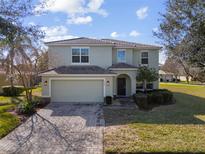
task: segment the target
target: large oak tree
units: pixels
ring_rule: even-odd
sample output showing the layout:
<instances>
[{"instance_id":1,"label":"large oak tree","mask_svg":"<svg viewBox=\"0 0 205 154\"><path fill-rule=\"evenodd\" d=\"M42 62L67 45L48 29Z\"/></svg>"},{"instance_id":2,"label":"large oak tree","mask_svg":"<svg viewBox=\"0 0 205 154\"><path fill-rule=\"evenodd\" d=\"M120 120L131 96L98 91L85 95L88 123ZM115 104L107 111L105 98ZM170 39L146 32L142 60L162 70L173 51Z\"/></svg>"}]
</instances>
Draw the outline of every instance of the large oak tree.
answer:
<instances>
[{"instance_id":1,"label":"large oak tree","mask_svg":"<svg viewBox=\"0 0 205 154\"><path fill-rule=\"evenodd\" d=\"M175 58L181 62L182 66L186 65L190 65L192 67L199 67L201 71L200 71L197 79L201 81L205 81L204 79L199 76L205 74L205 1L199 0L168 0L166 4L166 13L162 14L162 18L160 26L159 31L154 34L161 39L161 42L165 47L168 52L168 55ZM185 72L190 73L186 70L185 68ZM188 74L191 76L193 74Z\"/></svg>"}]
</instances>

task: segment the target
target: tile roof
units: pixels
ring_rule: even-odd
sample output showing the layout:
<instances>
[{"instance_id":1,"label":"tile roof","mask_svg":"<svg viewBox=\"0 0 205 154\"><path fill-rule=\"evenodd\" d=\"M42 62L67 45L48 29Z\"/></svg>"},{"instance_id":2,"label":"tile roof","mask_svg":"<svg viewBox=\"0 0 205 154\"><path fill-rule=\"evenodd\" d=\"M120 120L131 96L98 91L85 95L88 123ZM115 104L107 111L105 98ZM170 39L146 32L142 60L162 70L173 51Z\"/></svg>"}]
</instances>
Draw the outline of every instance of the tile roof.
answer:
<instances>
[{"instance_id":1,"label":"tile roof","mask_svg":"<svg viewBox=\"0 0 205 154\"><path fill-rule=\"evenodd\" d=\"M161 47L153 45L144 44L132 42L125 41L113 39L101 39L103 40L109 43L110 43L110 42L114 44L114 47L118 47L119 49L119 47L132 48L137 48L142 49L140 48L150 49L157 48L155 49L160 49Z\"/></svg>"},{"instance_id":2,"label":"tile roof","mask_svg":"<svg viewBox=\"0 0 205 154\"><path fill-rule=\"evenodd\" d=\"M161 47L153 45L143 44L132 42L125 41L112 39L97 39L82 37L78 38L63 40L48 42L44 43L47 45L93 45L102 46L100 45L111 46L117 48L128 48L145 49L158 49L158 51Z\"/></svg>"},{"instance_id":3,"label":"tile roof","mask_svg":"<svg viewBox=\"0 0 205 154\"><path fill-rule=\"evenodd\" d=\"M125 63L115 63L117 64L112 64L112 66L108 68L138 68L136 66Z\"/></svg>"},{"instance_id":4,"label":"tile roof","mask_svg":"<svg viewBox=\"0 0 205 154\"><path fill-rule=\"evenodd\" d=\"M78 44L86 44L101 45L111 45L112 47L113 43L98 39L89 38L83 37L79 37L81 38L77 38L71 39L63 40L48 42L44 43L47 45L52 44L57 44L61 45L65 44L69 45Z\"/></svg>"},{"instance_id":5,"label":"tile roof","mask_svg":"<svg viewBox=\"0 0 205 154\"><path fill-rule=\"evenodd\" d=\"M98 66L90 65L86 66L84 65L82 66L78 65L75 65L71 66L60 66L60 67L49 70L42 72L40 73L43 74L55 75L60 74L115 74L108 70L102 68Z\"/></svg>"}]
</instances>

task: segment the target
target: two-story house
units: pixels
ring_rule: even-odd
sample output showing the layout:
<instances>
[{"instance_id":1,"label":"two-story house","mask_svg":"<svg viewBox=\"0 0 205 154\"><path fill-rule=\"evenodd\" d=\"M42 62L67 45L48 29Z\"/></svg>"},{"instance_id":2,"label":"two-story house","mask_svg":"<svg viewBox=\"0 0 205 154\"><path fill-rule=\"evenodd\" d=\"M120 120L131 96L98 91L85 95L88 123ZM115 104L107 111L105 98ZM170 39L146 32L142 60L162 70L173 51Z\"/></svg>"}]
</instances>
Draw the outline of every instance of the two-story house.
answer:
<instances>
[{"instance_id":1,"label":"two-story house","mask_svg":"<svg viewBox=\"0 0 205 154\"><path fill-rule=\"evenodd\" d=\"M131 96L136 92L136 88L140 88L141 83L136 83L137 67L144 65L158 70L159 52L160 47L156 46L110 39L94 39L81 37L83 38L79 38L59 41L47 42L49 59L49 70L42 73L42 96L45 97L50 98L52 102L103 102L105 96ZM158 88L158 81L153 83L149 83L149 87L154 89Z\"/></svg>"}]
</instances>

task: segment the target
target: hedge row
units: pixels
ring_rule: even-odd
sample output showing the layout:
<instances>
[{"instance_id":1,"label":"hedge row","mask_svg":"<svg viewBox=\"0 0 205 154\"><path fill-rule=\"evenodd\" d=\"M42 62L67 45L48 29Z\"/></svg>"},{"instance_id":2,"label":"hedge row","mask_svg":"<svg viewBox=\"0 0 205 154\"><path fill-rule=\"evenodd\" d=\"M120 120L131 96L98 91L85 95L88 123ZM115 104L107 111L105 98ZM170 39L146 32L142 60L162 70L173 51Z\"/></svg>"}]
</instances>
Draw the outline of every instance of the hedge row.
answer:
<instances>
[{"instance_id":1,"label":"hedge row","mask_svg":"<svg viewBox=\"0 0 205 154\"><path fill-rule=\"evenodd\" d=\"M156 90L148 91L147 93L139 92L141 91L135 92L137 93L133 96L134 100L138 106L140 108L138 109L148 110L152 108L154 106L170 104L174 103L173 94L173 93L165 89L158 89L160 90Z\"/></svg>"},{"instance_id":2,"label":"hedge row","mask_svg":"<svg viewBox=\"0 0 205 154\"><path fill-rule=\"evenodd\" d=\"M13 86L15 87L7 86L2 86L3 95L6 96L18 96L24 91L24 87L22 86Z\"/></svg>"}]
</instances>

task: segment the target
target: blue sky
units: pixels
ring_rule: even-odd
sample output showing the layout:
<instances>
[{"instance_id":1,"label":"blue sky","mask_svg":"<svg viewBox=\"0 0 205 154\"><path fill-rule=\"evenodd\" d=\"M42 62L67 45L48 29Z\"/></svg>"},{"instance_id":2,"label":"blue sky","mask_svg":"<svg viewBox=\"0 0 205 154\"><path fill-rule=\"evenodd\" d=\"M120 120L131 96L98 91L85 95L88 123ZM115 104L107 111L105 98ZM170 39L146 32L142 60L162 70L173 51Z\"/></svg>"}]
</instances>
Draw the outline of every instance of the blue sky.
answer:
<instances>
[{"instance_id":1,"label":"blue sky","mask_svg":"<svg viewBox=\"0 0 205 154\"><path fill-rule=\"evenodd\" d=\"M165 0L46 0L47 7L43 9L46 13L45 14L32 17L28 18L25 22L29 24L33 24L38 25L42 27L46 34L46 41L65 39L76 37L110 38L119 39L123 40L132 41L140 43L153 44L158 44L158 39L153 36L153 30L156 30L159 25L159 21L160 17L159 12L163 13L165 10ZM160 62L164 62L164 57L162 53L160 55ZM37 10L43 10L36 7Z\"/></svg>"}]
</instances>

